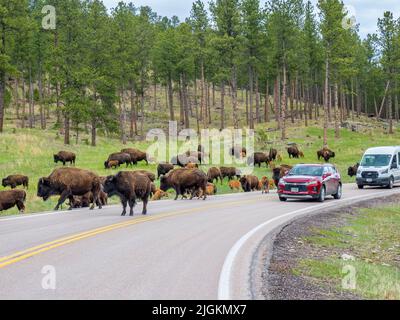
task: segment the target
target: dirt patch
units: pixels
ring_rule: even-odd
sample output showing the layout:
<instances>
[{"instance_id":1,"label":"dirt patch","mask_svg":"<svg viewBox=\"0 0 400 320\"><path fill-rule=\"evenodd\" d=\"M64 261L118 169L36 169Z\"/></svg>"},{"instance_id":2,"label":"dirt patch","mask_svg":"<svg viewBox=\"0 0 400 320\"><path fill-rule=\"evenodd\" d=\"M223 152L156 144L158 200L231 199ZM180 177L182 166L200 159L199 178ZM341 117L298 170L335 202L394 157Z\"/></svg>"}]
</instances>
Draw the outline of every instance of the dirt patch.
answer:
<instances>
[{"instance_id":1,"label":"dirt patch","mask_svg":"<svg viewBox=\"0 0 400 320\"><path fill-rule=\"evenodd\" d=\"M298 275L294 272L300 260L305 259L322 260L327 257L340 256L344 253L336 248L326 248L326 250L321 250L321 248L305 242L304 238L315 235L315 229L329 229L335 227L342 227L346 225L349 219L359 213L359 209L364 208L373 208L391 205L396 205L400 204L400 199L397 195L377 200L360 203L355 206L320 213L316 215L309 216L298 219L285 226L277 235L273 241L273 250L272 255L268 255L267 249L263 254L263 261L268 261L263 269L261 293L265 299L276 300L357 300L362 298L355 295L350 292L337 289L337 286L328 281L322 282L302 275Z\"/></svg>"}]
</instances>

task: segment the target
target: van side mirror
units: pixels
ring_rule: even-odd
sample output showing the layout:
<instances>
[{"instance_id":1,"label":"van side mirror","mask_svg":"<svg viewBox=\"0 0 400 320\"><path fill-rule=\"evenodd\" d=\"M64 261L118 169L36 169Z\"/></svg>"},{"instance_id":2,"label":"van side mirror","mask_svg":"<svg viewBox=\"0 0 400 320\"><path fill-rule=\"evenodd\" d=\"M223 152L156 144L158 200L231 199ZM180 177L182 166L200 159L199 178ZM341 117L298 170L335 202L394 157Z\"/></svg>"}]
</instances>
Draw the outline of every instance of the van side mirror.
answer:
<instances>
[{"instance_id":1,"label":"van side mirror","mask_svg":"<svg viewBox=\"0 0 400 320\"><path fill-rule=\"evenodd\" d=\"M397 163L392 163L391 168L392 169L398 169L398 167Z\"/></svg>"}]
</instances>

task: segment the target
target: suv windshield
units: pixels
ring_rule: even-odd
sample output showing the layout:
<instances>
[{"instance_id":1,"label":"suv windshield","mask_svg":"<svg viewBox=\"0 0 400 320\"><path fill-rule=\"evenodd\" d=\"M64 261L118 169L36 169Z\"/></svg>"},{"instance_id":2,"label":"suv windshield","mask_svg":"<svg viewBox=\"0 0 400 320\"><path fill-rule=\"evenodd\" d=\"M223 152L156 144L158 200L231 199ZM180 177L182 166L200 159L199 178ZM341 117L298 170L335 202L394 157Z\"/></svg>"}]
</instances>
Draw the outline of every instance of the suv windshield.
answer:
<instances>
[{"instance_id":1,"label":"suv windshield","mask_svg":"<svg viewBox=\"0 0 400 320\"><path fill-rule=\"evenodd\" d=\"M361 166L366 167L385 167L389 166L390 161L392 157L392 155L365 155L361 163Z\"/></svg>"},{"instance_id":2,"label":"suv windshield","mask_svg":"<svg viewBox=\"0 0 400 320\"><path fill-rule=\"evenodd\" d=\"M323 167L313 166L298 166L294 168L289 172L289 176L322 176L323 172Z\"/></svg>"}]
</instances>

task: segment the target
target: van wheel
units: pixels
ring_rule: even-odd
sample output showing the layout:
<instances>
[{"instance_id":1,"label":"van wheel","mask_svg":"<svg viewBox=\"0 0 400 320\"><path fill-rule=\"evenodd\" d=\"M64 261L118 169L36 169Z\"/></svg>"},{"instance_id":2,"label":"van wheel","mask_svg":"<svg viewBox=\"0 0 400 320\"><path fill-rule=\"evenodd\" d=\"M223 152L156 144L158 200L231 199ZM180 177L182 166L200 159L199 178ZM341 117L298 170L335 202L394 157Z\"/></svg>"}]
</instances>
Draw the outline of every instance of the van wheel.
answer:
<instances>
[{"instance_id":1,"label":"van wheel","mask_svg":"<svg viewBox=\"0 0 400 320\"><path fill-rule=\"evenodd\" d=\"M390 182L388 186L386 187L389 189L393 189L394 187L394 179L393 176L390 180Z\"/></svg>"}]
</instances>

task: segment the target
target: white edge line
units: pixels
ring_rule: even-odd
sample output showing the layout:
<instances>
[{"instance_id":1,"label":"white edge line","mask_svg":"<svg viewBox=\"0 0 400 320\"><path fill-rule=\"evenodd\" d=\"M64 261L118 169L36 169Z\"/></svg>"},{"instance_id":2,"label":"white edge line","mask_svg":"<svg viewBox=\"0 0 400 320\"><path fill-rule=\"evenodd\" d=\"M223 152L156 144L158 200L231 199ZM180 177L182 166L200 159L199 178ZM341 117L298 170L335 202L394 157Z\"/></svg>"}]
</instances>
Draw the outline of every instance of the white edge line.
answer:
<instances>
[{"instance_id":1,"label":"white edge line","mask_svg":"<svg viewBox=\"0 0 400 320\"><path fill-rule=\"evenodd\" d=\"M233 268L236 258L244 244L261 229L272 223L287 217L299 214L304 213L310 210L314 211L320 208L330 208L325 204L320 205L312 206L302 209L287 213L269 220L261 224L250 231L238 240L235 244L230 250L224 262L220 275L218 287L218 300L232 300L231 293L231 284L230 282L232 275ZM341 200L340 203L343 203L355 200L372 197L380 195L389 195L396 194L397 192L388 193L382 192L377 193L372 194L359 196Z\"/></svg>"}]
</instances>

